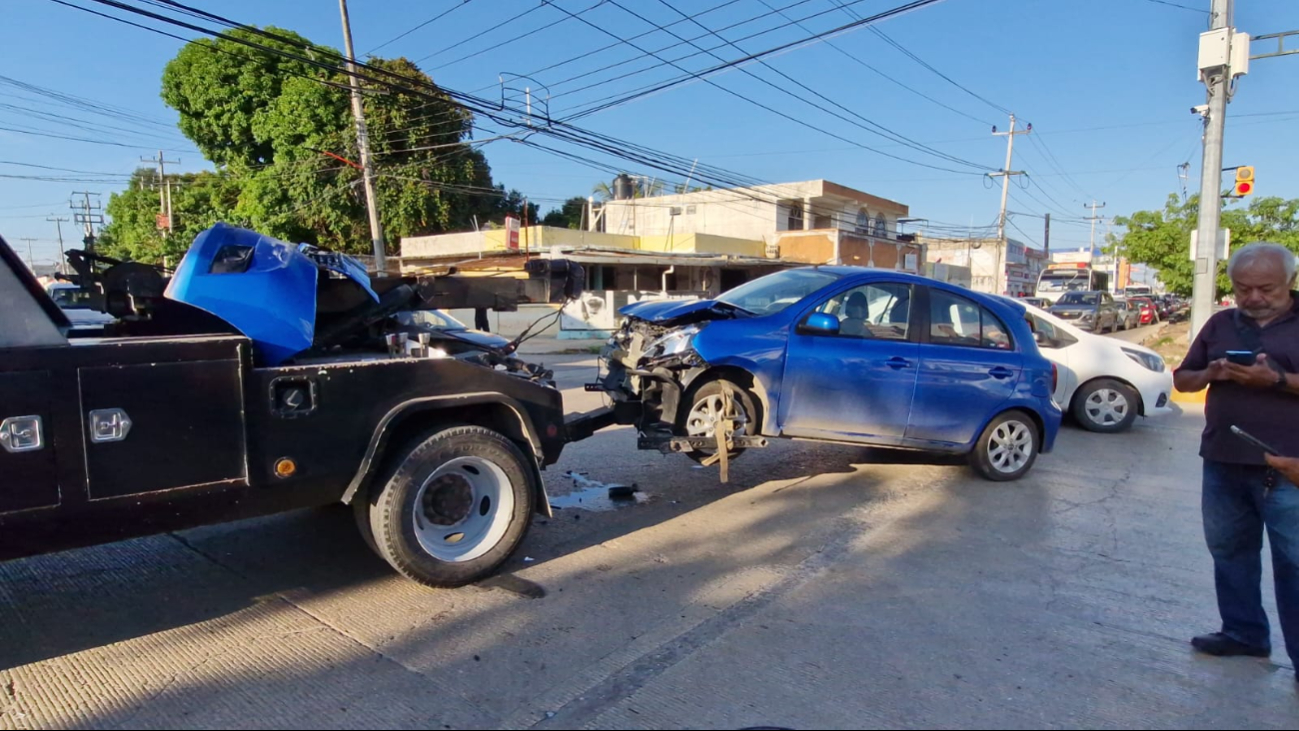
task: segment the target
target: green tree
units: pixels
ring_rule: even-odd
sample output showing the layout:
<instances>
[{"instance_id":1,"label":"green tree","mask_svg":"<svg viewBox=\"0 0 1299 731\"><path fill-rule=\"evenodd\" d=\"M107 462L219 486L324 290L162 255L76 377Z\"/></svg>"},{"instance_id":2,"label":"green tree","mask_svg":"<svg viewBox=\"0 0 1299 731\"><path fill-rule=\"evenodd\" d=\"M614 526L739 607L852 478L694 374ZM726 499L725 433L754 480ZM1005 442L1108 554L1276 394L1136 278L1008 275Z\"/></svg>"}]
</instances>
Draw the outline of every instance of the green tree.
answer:
<instances>
[{"instance_id":1,"label":"green tree","mask_svg":"<svg viewBox=\"0 0 1299 731\"><path fill-rule=\"evenodd\" d=\"M1163 209L1155 211L1138 211L1128 216L1115 217L1115 223L1126 228L1126 233L1113 239L1121 253L1133 262L1158 268L1160 279L1171 292L1188 295L1192 292L1194 265L1189 259L1190 232L1197 227L1199 199L1193 196L1184 200L1176 195L1170 195ZM1233 248L1257 241L1269 241L1282 244L1299 254L1299 199L1287 200L1277 197L1253 198L1248 205L1230 205L1223 209L1221 226L1230 230ZM1218 287L1220 292L1230 291L1230 283L1226 276L1225 261L1219 266Z\"/></svg>"},{"instance_id":2,"label":"green tree","mask_svg":"<svg viewBox=\"0 0 1299 731\"><path fill-rule=\"evenodd\" d=\"M571 229L580 229L585 216L587 200L578 195L567 200L559 207L548 212L541 222L543 225Z\"/></svg>"},{"instance_id":3,"label":"green tree","mask_svg":"<svg viewBox=\"0 0 1299 731\"><path fill-rule=\"evenodd\" d=\"M345 73L253 50L229 39L197 40L184 46L163 71L162 98L179 113L179 128L216 168L196 190L220 191L207 211L177 211L177 222L228 220L286 240L314 243L345 252L370 253L371 243ZM369 64L407 79L411 94L382 83L364 82L362 87L376 174L376 195L390 250L395 251L401 237L470 228L476 219L481 226L522 210L522 196L494 183L486 158L468 143L474 118L408 59L373 59ZM184 250L193 237L178 231L164 242L153 223L157 203L136 189L157 181L132 179L132 187L117 196L107 237L118 254L136 259L159 260ZM232 36L303 55L303 49L244 30L232 30ZM316 45L304 54L331 61L333 49ZM309 41L290 31L268 27L270 32L304 44ZM385 81L392 79L371 71L370 76ZM186 204L203 205L197 196Z\"/></svg>"},{"instance_id":4,"label":"green tree","mask_svg":"<svg viewBox=\"0 0 1299 731\"><path fill-rule=\"evenodd\" d=\"M239 194L238 184L227 175L205 172L169 176L172 201L173 230L165 236L157 224L161 206L157 170L150 168L140 168L135 171L126 190L112 194L104 209L109 219L98 240L98 250L106 255L123 259L175 266L198 234L218 221L240 222L233 213Z\"/></svg>"}]
</instances>

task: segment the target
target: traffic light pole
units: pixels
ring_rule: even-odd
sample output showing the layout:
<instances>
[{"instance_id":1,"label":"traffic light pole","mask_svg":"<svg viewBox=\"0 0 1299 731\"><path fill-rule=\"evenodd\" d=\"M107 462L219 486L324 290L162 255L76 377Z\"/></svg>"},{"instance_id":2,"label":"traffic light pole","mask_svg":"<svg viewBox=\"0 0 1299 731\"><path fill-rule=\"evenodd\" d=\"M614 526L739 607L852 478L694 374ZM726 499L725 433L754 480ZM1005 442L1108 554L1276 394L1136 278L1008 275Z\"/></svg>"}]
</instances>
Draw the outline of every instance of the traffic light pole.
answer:
<instances>
[{"instance_id":1,"label":"traffic light pole","mask_svg":"<svg viewBox=\"0 0 1299 731\"><path fill-rule=\"evenodd\" d=\"M1208 98L1203 145L1201 184L1198 213L1198 245L1195 254L1190 336L1193 340L1215 310L1218 262L1217 247L1221 208L1221 175L1225 122L1231 71L1229 62L1213 70L1204 71ZM1231 28L1233 0L1212 0L1211 30Z\"/></svg>"}]
</instances>

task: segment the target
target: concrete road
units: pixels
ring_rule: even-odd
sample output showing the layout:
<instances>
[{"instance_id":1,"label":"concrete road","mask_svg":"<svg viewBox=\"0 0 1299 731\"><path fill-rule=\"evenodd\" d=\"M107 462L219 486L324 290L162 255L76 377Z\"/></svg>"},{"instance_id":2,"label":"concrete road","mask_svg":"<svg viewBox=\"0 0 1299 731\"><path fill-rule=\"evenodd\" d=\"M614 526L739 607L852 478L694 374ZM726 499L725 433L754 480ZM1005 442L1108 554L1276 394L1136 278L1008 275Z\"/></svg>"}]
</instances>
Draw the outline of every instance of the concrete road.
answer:
<instances>
[{"instance_id":1,"label":"concrete road","mask_svg":"<svg viewBox=\"0 0 1299 731\"><path fill-rule=\"evenodd\" d=\"M803 728L919 727L998 728L1294 728L1299 705L1289 660L1208 660L1189 652L1188 636L1217 628L1210 563L1199 532L1197 440L1203 417L1193 410L1111 437L1069 428L1024 481L1008 485L981 481L964 468L877 450L784 442L739 458L726 485L685 458L635 452L632 432L614 429L573 447L546 478L559 509L554 520L539 519L503 578L479 587L433 592L397 578L361 544L346 510L317 510L0 564L0 728L736 728L766 724ZM592 356L552 357L562 383L576 389L595 369ZM602 497L606 484L636 482L646 499L617 507ZM600 396L571 390L573 410L591 408Z\"/></svg>"}]
</instances>

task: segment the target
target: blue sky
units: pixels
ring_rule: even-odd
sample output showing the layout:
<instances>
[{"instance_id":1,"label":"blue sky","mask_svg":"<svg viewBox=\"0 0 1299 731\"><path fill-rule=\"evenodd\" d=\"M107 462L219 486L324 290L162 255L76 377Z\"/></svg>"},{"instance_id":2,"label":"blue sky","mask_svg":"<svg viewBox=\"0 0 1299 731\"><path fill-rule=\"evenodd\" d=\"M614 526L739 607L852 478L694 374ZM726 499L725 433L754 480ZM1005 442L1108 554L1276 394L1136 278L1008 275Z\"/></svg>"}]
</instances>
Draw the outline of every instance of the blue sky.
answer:
<instances>
[{"instance_id":1,"label":"blue sky","mask_svg":"<svg viewBox=\"0 0 1299 731\"><path fill-rule=\"evenodd\" d=\"M1005 138L990 135L992 123L1006 129L1005 108L1034 125L1032 136L1016 138L1014 167L1030 173L1029 188L1012 188L1012 235L1040 245L1043 212L1051 211L1053 249L1087 243L1086 204L1096 198L1109 216L1162 205L1169 193L1180 191L1176 165L1190 161L1189 190L1199 190L1199 122L1189 109L1205 100L1194 70L1198 35L1208 16L1206 0L946 0L876 26L959 88L865 28L795 51L767 59L770 66L797 80L797 84L758 64L746 69L856 121L851 125L734 69L711 80L736 96L700 81L584 118L579 125L769 182L824 178L905 203L934 227L986 226L995 220L1000 191L982 176L934 170L862 149L861 144L917 162L969 172L974 169L902 146L862 130L862 118L948 155L996 170L1004 164ZM43 220L48 214L68 215L67 198L72 190L114 191L139 161L161 146L183 171L204 168L203 159L173 127L175 116L158 98L160 72L182 43L42 0L5 0L0 45L0 76L121 107L161 125L58 106L0 80L0 126L112 142L119 147L0 130L0 175L81 178L94 182L48 181L0 177L0 232L17 248L21 237L36 237L36 260L53 258L54 225ZM497 98L499 72L526 74L616 42L610 36L536 0L350 0L357 52L366 52L456 5L445 17L383 47L377 55L427 59L420 64L443 86ZM1259 194L1299 198L1299 56L1255 61L1229 109L1225 165L1256 165ZM570 195L586 195L604 173L506 141L484 146L497 181L539 200L543 209ZM566 78L643 54L622 43L583 60L534 75L550 89L552 116L681 72L667 66L577 92L581 86L658 63L647 58L567 84ZM192 0L191 4L243 22L289 28L321 43L342 47L337 5L333 0ZM660 25L680 20L670 5L692 15L726 0L555 0L557 5L624 39L653 29L628 9ZM1252 35L1299 29L1299 4L1291 0L1238 0L1235 25ZM901 0L807 0L786 11L816 32L852 21L838 3L864 16L896 6ZM809 32L773 15L724 33L747 53L805 37ZM698 20L716 30L794 4L798 0L736 0ZM679 42L660 30L631 41L652 51ZM746 97L834 134L813 131L738 97ZM706 32L684 21L670 29L690 39ZM717 62L702 54L679 63L695 70ZM29 112L73 116L80 128ZM31 168L31 164L106 174L97 175ZM741 52L725 45L714 52L729 59ZM676 56L694 50L684 46L662 52ZM106 11L89 0L68 1ZM627 162L632 172L654 172ZM706 35L697 43L720 44Z\"/></svg>"}]
</instances>

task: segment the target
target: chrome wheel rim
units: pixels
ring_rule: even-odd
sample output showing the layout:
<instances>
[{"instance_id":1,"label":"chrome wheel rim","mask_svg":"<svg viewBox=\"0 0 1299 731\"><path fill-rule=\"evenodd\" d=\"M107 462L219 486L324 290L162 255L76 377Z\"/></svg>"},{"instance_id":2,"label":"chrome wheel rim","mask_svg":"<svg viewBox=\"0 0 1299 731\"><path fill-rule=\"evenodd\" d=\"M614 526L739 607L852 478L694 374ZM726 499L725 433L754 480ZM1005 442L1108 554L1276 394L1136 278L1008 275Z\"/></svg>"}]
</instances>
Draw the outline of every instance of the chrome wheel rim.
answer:
<instances>
[{"instance_id":1,"label":"chrome wheel rim","mask_svg":"<svg viewBox=\"0 0 1299 731\"><path fill-rule=\"evenodd\" d=\"M1024 468L1032 457L1034 448L1032 431L1029 426L1019 421L1007 421L996 426L989 441L987 450L990 463L997 472L1004 474L1014 473Z\"/></svg>"},{"instance_id":2,"label":"chrome wheel rim","mask_svg":"<svg viewBox=\"0 0 1299 731\"><path fill-rule=\"evenodd\" d=\"M1083 408L1087 416L1092 423L1102 426L1111 426L1122 422L1127 416L1130 410L1130 405L1126 397L1119 391L1107 388L1095 390L1087 399Z\"/></svg>"}]
</instances>

